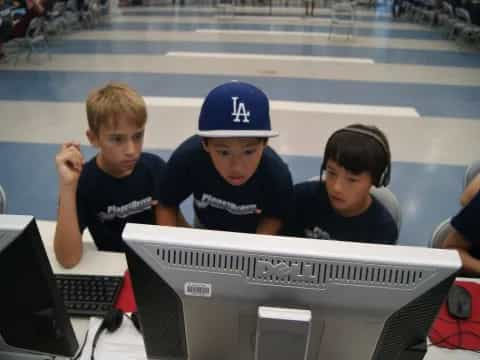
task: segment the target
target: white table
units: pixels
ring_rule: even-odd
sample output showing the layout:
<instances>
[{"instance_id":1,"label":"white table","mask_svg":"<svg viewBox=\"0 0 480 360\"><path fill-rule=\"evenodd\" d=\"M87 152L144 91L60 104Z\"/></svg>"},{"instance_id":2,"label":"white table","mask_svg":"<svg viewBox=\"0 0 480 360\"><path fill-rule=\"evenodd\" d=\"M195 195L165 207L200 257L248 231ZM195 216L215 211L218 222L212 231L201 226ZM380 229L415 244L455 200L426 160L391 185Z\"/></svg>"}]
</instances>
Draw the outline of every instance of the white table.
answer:
<instances>
[{"instance_id":1,"label":"white table","mask_svg":"<svg viewBox=\"0 0 480 360\"><path fill-rule=\"evenodd\" d=\"M126 260L124 254L97 251L91 237L88 233L84 235L84 251L83 256L79 264L74 269L65 269L56 261L53 250L53 239L55 226L55 222L41 221L37 221L41 235L47 251L48 256L54 272L59 273L93 274L108 275L122 275L127 268ZM480 359L480 355L472 352L457 350L452 350L431 346L423 360L465 360ZM88 327L88 319L74 318L72 321L73 326L79 342L83 340L86 331ZM470 281L473 279L465 279Z\"/></svg>"},{"instance_id":2,"label":"white table","mask_svg":"<svg viewBox=\"0 0 480 360\"><path fill-rule=\"evenodd\" d=\"M53 242L55 227L55 222L45 221L37 221L38 226L54 273L66 273L96 275L118 275L122 276L127 268L125 255L120 253L104 252L97 250L88 231L84 235L84 252L80 263L72 269L65 269L59 264L55 257L53 247ZM79 344L83 341L86 332L88 328L89 318L73 318L72 322Z\"/></svg>"}]
</instances>

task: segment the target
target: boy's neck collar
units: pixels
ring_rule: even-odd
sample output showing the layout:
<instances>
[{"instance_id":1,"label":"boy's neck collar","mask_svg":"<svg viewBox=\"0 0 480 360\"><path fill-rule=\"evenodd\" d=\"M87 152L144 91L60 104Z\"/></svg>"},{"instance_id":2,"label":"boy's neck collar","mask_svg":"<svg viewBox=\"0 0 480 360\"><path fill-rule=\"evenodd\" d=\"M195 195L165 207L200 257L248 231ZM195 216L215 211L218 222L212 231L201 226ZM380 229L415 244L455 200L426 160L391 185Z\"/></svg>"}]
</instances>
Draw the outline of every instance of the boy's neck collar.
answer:
<instances>
[{"instance_id":1,"label":"boy's neck collar","mask_svg":"<svg viewBox=\"0 0 480 360\"><path fill-rule=\"evenodd\" d=\"M366 213L371 206L373 202L373 197L369 194L364 205L358 210L354 211L345 212L341 212L335 209L333 210L338 214L342 216L342 217L349 218L357 217Z\"/></svg>"},{"instance_id":2,"label":"boy's neck collar","mask_svg":"<svg viewBox=\"0 0 480 360\"><path fill-rule=\"evenodd\" d=\"M96 153L98 154L95 157L95 163L98 169L107 175L111 177L116 179L120 179L125 178L131 175L135 169L135 167L130 173L126 174L115 174L115 172L108 168L103 161L100 153Z\"/></svg>"}]
</instances>

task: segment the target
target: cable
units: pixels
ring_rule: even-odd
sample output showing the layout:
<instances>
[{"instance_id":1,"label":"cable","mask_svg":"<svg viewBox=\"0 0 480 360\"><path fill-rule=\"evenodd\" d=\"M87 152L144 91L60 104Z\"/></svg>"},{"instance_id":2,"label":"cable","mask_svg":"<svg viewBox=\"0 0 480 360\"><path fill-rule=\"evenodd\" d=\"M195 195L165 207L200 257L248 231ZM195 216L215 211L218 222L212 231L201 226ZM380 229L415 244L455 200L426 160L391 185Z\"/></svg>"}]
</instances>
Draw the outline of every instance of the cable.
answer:
<instances>
[{"instance_id":1,"label":"cable","mask_svg":"<svg viewBox=\"0 0 480 360\"><path fill-rule=\"evenodd\" d=\"M447 318L445 318L437 317L437 319L441 320L448 323L453 323L457 321L457 319L452 320ZM465 320L461 320L459 321L466 322L477 324L480 324L480 321L476 320L467 319Z\"/></svg>"},{"instance_id":2,"label":"cable","mask_svg":"<svg viewBox=\"0 0 480 360\"><path fill-rule=\"evenodd\" d=\"M78 360L80 357L83 351L86 344L86 343L88 336L89 331L87 330L83 341L81 346L77 352L77 354L70 360Z\"/></svg>"}]
</instances>

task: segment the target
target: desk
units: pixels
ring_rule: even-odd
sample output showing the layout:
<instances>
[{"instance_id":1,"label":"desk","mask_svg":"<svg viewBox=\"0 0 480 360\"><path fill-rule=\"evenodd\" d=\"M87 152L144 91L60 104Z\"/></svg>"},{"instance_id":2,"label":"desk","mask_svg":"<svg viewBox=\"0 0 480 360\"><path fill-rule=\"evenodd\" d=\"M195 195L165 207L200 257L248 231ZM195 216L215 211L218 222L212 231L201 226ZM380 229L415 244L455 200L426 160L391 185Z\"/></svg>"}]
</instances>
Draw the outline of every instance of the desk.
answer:
<instances>
[{"instance_id":1,"label":"desk","mask_svg":"<svg viewBox=\"0 0 480 360\"><path fill-rule=\"evenodd\" d=\"M48 257L54 273L92 274L93 275L118 275L122 276L127 268L126 258L124 254L108 252L97 251L92 239L88 231L84 235L84 253L80 262L77 266L72 269L65 269L59 264L55 257L53 247L53 241L55 229L55 222L45 221L37 221L37 222ZM89 318L72 318L72 324L79 343L82 342L88 328Z\"/></svg>"},{"instance_id":2,"label":"desk","mask_svg":"<svg viewBox=\"0 0 480 360\"><path fill-rule=\"evenodd\" d=\"M63 273L95 274L108 275L122 275L127 267L125 256L122 254L97 251L91 238L88 233L84 235L84 253L80 263L73 269L65 269L56 261L53 250L53 239L55 227L55 223L46 221L37 221L38 226L51 264L54 272ZM433 346L429 348L424 360L465 360L480 359L480 355L470 352L458 350L450 350ZM73 318L72 323L79 342L83 340L86 331L88 327L88 319ZM469 281L473 279L463 279Z\"/></svg>"}]
</instances>

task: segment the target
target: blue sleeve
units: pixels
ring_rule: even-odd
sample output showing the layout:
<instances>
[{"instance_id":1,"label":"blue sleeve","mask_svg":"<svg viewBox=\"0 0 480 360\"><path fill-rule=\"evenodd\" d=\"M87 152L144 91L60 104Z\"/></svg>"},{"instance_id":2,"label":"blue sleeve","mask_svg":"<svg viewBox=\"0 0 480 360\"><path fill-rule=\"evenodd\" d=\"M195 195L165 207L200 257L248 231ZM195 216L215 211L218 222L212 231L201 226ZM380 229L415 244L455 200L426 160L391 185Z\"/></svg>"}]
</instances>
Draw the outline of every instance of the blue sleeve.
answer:
<instances>
[{"instance_id":1,"label":"blue sleeve","mask_svg":"<svg viewBox=\"0 0 480 360\"><path fill-rule=\"evenodd\" d=\"M292 216L294 204L294 199L293 184L291 175L287 165L282 160L278 159L278 161L268 165L270 169L267 181L268 186L265 187L265 203L262 210L262 216L267 217L272 217L280 219L285 222Z\"/></svg>"},{"instance_id":2,"label":"blue sleeve","mask_svg":"<svg viewBox=\"0 0 480 360\"><path fill-rule=\"evenodd\" d=\"M480 221L479 223L480 215L480 191L456 216L452 219L451 224L455 229L458 232L468 241L475 245L474 243L480 240Z\"/></svg>"},{"instance_id":3,"label":"blue sleeve","mask_svg":"<svg viewBox=\"0 0 480 360\"><path fill-rule=\"evenodd\" d=\"M161 196L162 187L162 183L166 173L166 163L162 158L155 154L145 153L144 156L146 156L147 162L150 169L150 172L153 179L153 200L159 200Z\"/></svg>"},{"instance_id":4,"label":"blue sleeve","mask_svg":"<svg viewBox=\"0 0 480 360\"><path fill-rule=\"evenodd\" d=\"M386 222L379 232L376 234L378 235L376 240L375 243L381 244L394 245L397 243L398 235L398 230L396 225L394 221L393 220L390 222Z\"/></svg>"},{"instance_id":5,"label":"blue sleeve","mask_svg":"<svg viewBox=\"0 0 480 360\"><path fill-rule=\"evenodd\" d=\"M304 209L307 205L305 202L305 195L308 190L308 184L302 183L294 185L294 190L292 211L290 211L284 231L285 235L299 237L305 237L304 230L304 224L302 219L304 219L303 212L304 214Z\"/></svg>"},{"instance_id":6,"label":"blue sleeve","mask_svg":"<svg viewBox=\"0 0 480 360\"><path fill-rule=\"evenodd\" d=\"M370 242L379 244L394 245L397 243L399 233L397 223L392 216L389 210L385 208L382 204L376 201L376 205L378 210L371 214L372 218L369 227L371 227L374 232L373 232L369 241Z\"/></svg>"},{"instance_id":7,"label":"blue sleeve","mask_svg":"<svg viewBox=\"0 0 480 360\"><path fill-rule=\"evenodd\" d=\"M191 162L194 161L192 151L183 143L172 154L166 165L166 170L161 183L160 197L159 200L164 206L173 207L179 206L193 191L193 187L191 182L195 180L194 174L191 174Z\"/></svg>"}]
</instances>

